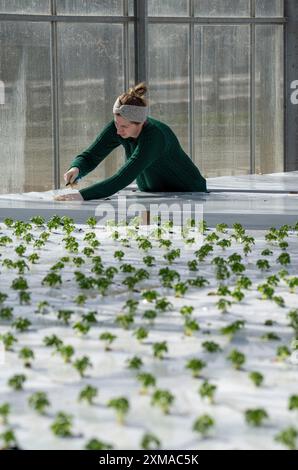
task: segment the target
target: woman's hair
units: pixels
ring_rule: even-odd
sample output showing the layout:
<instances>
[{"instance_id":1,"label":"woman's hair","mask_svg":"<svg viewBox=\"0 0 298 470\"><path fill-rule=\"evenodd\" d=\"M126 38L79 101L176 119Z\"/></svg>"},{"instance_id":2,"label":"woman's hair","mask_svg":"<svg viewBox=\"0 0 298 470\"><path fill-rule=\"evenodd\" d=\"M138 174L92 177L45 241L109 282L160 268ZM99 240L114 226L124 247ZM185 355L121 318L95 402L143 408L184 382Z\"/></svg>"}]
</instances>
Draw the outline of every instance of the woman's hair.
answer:
<instances>
[{"instance_id":1,"label":"woman's hair","mask_svg":"<svg viewBox=\"0 0 298 470\"><path fill-rule=\"evenodd\" d=\"M128 90L128 92L124 93L123 94L119 96L120 104L122 105L126 105L143 106L143 107L147 106L147 102L143 95L145 95L147 91L147 87L145 83L141 82Z\"/></svg>"}]
</instances>

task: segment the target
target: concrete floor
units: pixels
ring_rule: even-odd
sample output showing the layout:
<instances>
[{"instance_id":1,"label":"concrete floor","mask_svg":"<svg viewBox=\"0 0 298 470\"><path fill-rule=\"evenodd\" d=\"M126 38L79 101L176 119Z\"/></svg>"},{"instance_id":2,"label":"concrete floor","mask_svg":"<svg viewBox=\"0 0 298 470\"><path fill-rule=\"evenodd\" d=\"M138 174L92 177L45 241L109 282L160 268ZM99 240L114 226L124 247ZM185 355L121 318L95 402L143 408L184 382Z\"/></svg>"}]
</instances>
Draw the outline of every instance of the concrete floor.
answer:
<instances>
[{"instance_id":1,"label":"concrete floor","mask_svg":"<svg viewBox=\"0 0 298 470\"><path fill-rule=\"evenodd\" d=\"M138 215L146 216L147 222L152 214L160 213L166 217L167 211L177 222L191 218L204 218L208 226L213 227L218 223L225 222L230 226L237 221L247 228L263 229L273 226L280 226L284 224L295 224L298 220L298 171L286 173L278 173L266 175L251 175L210 178L206 181L209 193L145 193L138 191L135 184L108 198L94 201L76 202L57 202L52 200L53 196L62 191L49 191L42 193L29 193L0 195L0 221L7 217L11 217L15 219L28 220L35 215L43 215L47 220L55 214L62 216L66 215L73 218L76 223L84 223L89 216L96 216L100 225L114 215L116 223L124 219L128 220Z\"/></svg>"}]
</instances>

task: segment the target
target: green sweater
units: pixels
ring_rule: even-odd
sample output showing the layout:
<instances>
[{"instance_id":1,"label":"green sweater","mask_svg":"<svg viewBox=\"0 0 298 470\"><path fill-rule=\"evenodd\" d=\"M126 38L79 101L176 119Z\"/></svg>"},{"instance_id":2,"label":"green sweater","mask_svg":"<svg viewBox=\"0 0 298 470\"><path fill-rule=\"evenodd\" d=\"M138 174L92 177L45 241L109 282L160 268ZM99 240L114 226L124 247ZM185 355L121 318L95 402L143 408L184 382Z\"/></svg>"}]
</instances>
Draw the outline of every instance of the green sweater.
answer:
<instances>
[{"instance_id":1,"label":"green sweater","mask_svg":"<svg viewBox=\"0 0 298 470\"><path fill-rule=\"evenodd\" d=\"M126 187L136 179L138 187L141 191L150 192L207 192L206 182L195 165L181 147L177 138L171 129L165 124L149 116L137 139L129 138L125 139L119 136L113 121L108 123L92 144L72 161L70 168L75 167L79 169L78 178L82 178L96 167L114 149L122 144L125 150L126 162L113 176L80 190L82 196L84 200L98 199L107 197Z\"/></svg>"}]
</instances>

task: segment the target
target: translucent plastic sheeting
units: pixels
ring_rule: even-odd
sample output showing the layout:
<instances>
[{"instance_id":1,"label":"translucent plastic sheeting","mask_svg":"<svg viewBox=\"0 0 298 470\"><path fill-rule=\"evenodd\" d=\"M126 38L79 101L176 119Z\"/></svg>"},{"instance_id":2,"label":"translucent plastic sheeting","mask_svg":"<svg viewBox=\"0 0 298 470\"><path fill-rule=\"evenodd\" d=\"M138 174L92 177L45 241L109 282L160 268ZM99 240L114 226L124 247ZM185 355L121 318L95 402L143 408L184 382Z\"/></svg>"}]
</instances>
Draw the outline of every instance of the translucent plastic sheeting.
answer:
<instances>
[{"instance_id":1,"label":"translucent plastic sheeting","mask_svg":"<svg viewBox=\"0 0 298 470\"><path fill-rule=\"evenodd\" d=\"M8 22L2 21L0 25L0 75L5 91L5 101L0 107L1 148L0 153L1 167L0 186L3 193L19 191L28 191L33 187L37 190L45 190L51 187L53 167L52 117L51 88L50 29L50 23L26 22Z\"/></svg>"},{"instance_id":2,"label":"translucent plastic sheeting","mask_svg":"<svg viewBox=\"0 0 298 470\"><path fill-rule=\"evenodd\" d=\"M21 13L28 14L50 14L50 0L26 0L28 1L20 0L0 0L0 13L14 13L23 14Z\"/></svg>"},{"instance_id":3,"label":"translucent plastic sheeting","mask_svg":"<svg viewBox=\"0 0 298 470\"><path fill-rule=\"evenodd\" d=\"M61 14L80 15L115 15L122 15L123 11L123 2L120 0L59 0L57 3L57 14Z\"/></svg>"}]
</instances>

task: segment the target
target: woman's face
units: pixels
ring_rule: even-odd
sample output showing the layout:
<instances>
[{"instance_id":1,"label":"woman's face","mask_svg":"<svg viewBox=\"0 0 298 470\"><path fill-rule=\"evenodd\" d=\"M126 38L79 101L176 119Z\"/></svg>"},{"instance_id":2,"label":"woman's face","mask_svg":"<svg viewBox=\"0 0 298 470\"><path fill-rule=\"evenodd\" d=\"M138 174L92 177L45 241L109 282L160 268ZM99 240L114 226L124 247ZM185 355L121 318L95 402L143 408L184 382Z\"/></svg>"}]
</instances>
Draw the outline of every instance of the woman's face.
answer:
<instances>
[{"instance_id":1,"label":"woman's face","mask_svg":"<svg viewBox=\"0 0 298 470\"><path fill-rule=\"evenodd\" d=\"M142 129L143 123L136 124L132 123L121 116L119 115L114 115L114 120L118 135L125 139L128 138L132 137L133 138L137 138L140 133Z\"/></svg>"}]
</instances>

